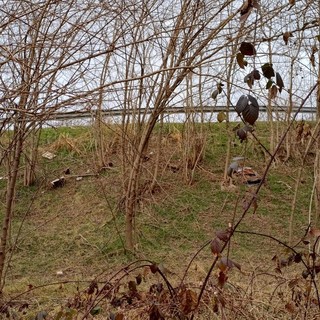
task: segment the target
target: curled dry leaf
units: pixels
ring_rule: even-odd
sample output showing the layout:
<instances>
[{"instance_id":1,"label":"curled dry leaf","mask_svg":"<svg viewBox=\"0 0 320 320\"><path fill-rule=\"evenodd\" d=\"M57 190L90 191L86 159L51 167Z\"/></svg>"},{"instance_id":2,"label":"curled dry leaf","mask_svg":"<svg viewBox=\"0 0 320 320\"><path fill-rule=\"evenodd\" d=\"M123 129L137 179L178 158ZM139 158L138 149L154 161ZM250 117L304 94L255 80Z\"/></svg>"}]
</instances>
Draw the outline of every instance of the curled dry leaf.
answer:
<instances>
[{"instance_id":1,"label":"curled dry leaf","mask_svg":"<svg viewBox=\"0 0 320 320\"><path fill-rule=\"evenodd\" d=\"M142 276L140 273L137 277L136 275L136 281L137 285L141 284L142 280Z\"/></svg>"},{"instance_id":2,"label":"curled dry leaf","mask_svg":"<svg viewBox=\"0 0 320 320\"><path fill-rule=\"evenodd\" d=\"M152 320L163 320L165 319L161 313L158 307L154 304L153 304L149 310L149 319Z\"/></svg>"},{"instance_id":3,"label":"curled dry leaf","mask_svg":"<svg viewBox=\"0 0 320 320\"><path fill-rule=\"evenodd\" d=\"M220 271L218 277L218 286L221 288L223 288L228 278L227 274L222 271Z\"/></svg>"},{"instance_id":4,"label":"curled dry leaf","mask_svg":"<svg viewBox=\"0 0 320 320\"><path fill-rule=\"evenodd\" d=\"M227 118L227 116L225 112L221 111L220 111L217 116L217 119L219 123L220 123L226 120Z\"/></svg>"},{"instance_id":5,"label":"curled dry leaf","mask_svg":"<svg viewBox=\"0 0 320 320\"><path fill-rule=\"evenodd\" d=\"M236 56L236 59L238 64L240 68L245 69L245 68L247 65L248 64L246 60L244 60L244 55L240 52L238 52Z\"/></svg>"},{"instance_id":6,"label":"curled dry leaf","mask_svg":"<svg viewBox=\"0 0 320 320\"><path fill-rule=\"evenodd\" d=\"M223 243L218 239L220 238L216 237L211 241L210 247L211 251L213 254L214 255L219 255L221 252L223 247Z\"/></svg>"},{"instance_id":7,"label":"curled dry leaf","mask_svg":"<svg viewBox=\"0 0 320 320\"><path fill-rule=\"evenodd\" d=\"M220 270L222 271L226 271L226 270L234 268L234 267L241 271L241 267L240 264L237 263L230 259L231 258L226 257L222 257L218 263L217 265Z\"/></svg>"},{"instance_id":8,"label":"curled dry leaf","mask_svg":"<svg viewBox=\"0 0 320 320\"><path fill-rule=\"evenodd\" d=\"M248 42L242 42L239 49L240 51L243 55L254 56L256 53L256 51L253 45L254 44L252 44Z\"/></svg>"},{"instance_id":9,"label":"curled dry leaf","mask_svg":"<svg viewBox=\"0 0 320 320\"><path fill-rule=\"evenodd\" d=\"M280 94L282 90L284 88L284 84L281 76L277 71L276 73L276 83L279 89Z\"/></svg>"},{"instance_id":10,"label":"curled dry leaf","mask_svg":"<svg viewBox=\"0 0 320 320\"><path fill-rule=\"evenodd\" d=\"M235 105L235 109L239 116L243 111L244 111L248 104L248 102L249 100L247 95L242 95L237 102L236 107Z\"/></svg>"},{"instance_id":11,"label":"curled dry leaf","mask_svg":"<svg viewBox=\"0 0 320 320\"><path fill-rule=\"evenodd\" d=\"M270 95L270 99L275 99L277 96L278 89L276 85L271 85L273 86L269 89Z\"/></svg>"},{"instance_id":12,"label":"curled dry leaf","mask_svg":"<svg viewBox=\"0 0 320 320\"><path fill-rule=\"evenodd\" d=\"M182 312L186 315L195 310L197 305L197 294L193 291L189 289L183 289L179 295L182 309Z\"/></svg>"},{"instance_id":13,"label":"curled dry leaf","mask_svg":"<svg viewBox=\"0 0 320 320\"><path fill-rule=\"evenodd\" d=\"M254 69L251 73L254 79L256 80L260 80L261 76L260 77L260 72L256 69Z\"/></svg>"},{"instance_id":14,"label":"curled dry leaf","mask_svg":"<svg viewBox=\"0 0 320 320\"><path fill-rule=\"evenodd\" d=\"M217 89L213 91L211 95L211 98L215 100L216 100L219 93L218 89Z\"/></svg>"},{"instance_id":15,"label":"curled dry leaf","mask_svg":"<svg viewBox=\"0 0 320 320\"><path fill-rule=\"evenodd\" d=\"M315 61L315 55L313 54L311 54L310 59L311 64L314 68L316 66Z\"/></svg>"},{"instance_id":16,"label":"curled dry leaf","mask_svg":"<svg viewBox=\"0 0 320 320\"><path fill-rule=\"evenodd\" d=\"M312 47L312 54L316 54L314 53L318 52L318 47L314 44Z\"/></svg>"},{"instance_id":17,"label":"curled dry leaf","mask_svg":"<svg viewBox=\"0 0 320 320\"><path fill-rule=\"evenodd\" d=\"M130 292L137 292L136 283L136 282L131 280L130 282L129 280L128 287Z\"/></svg>"},{"instance_id":18,"label":"curled dry leaf","mask_svg":"<svg viewBox=\"0 0 320 320\"><path fill-rule=\"evenodd\" d=\"M245 121L251 125L254 125L255 121L258 119L259 113L259 106L256 105L258 104L249 103L247 107L243 112L242 114Z\"/></svg>"},{"instance_id":19,"label":"curled dry leaf","mask_svg":"<svg viewBox=\"0 0 320 320\"><path fill-rule=\"evenodd\" d=\"M251 90L254 84L254 78L252 74L253 73L249 73L249 74L245 76L244 81L248 85Z\"/></svg>"},{"instance_id":20,"label":"curled dry leaf","mask_svg":"<svg viewBox=\"0 0 320 320\"><path fill-rule=\"evenodd\" d=\"M241 22L245 22L248 17L250 14L253 8L259 9L260 7L259 0L245 0L240 10L240 16L241 14L240 21Z\"/></svg>"},{"instance_id":21,"label":"curled dry leaf","mask_svg":"<svg viewBox=\"0 0 320 320\"><path fill-rule=\"evenodd\" d=\"M158 270L158 266L155 262L154 264L150 265L150 269L153 274L157 272Z\"/></svg>"},{"instance_id":22,"label":"curled dry leaf","mask_svg":"<svg viewBox=\"0 0 320 320\"><path fill-rule=\"evenodd\" d=\"M242 114L244 121L245 121L251 125L254 125L255 121L258 119L259 113L259 105L257 101L253 96L249 95L242 95L239 99L235 107L235 109L238 114L238 115Z\"/></svg>"},{"instance_id":23,"label":"curled dry leaf","mask_svg":"<svg viewBox=\"0 0 320 320\"><path fill-rule=\"evenodd\" d=\"M247 140L247 132L242 128L241 128L236 131L236 135L237 135L241 143L246 140Z\"/></svg>"},{"instance_id":24,"label":"curled dry leaf","mask_svg":"<svg viewBox=\"0 0 320 320\"><path fill-rule=\"evenodd\" d=\"M265 63L261 68L264 76L269 79L272 77L276 76L275 75L274 68L273 70L272 64L268 63Z\"/></svg>"},{"instance_id":25,"label":"curled dry leaf","mask_svg":"<svg viewBox=\"0 0 320 320\"><path fill-rule=\"evenodd\" d=\"M287 31L283 33L283 39L285 43L285 45L287 45L290 37L293 37L293 34L291 32Z\"/></svg>"},{"instance_id":26,"label":"curled dry leaf","mask_svg":"<svg viewBox=\"0 0 320 320\"><path fill-rule=\"evenodd\" d=\"M295 304L292 300L291 302L285 304L285 308L288 312L292 314L296 312Z\"/></svg>"},{"instance_id":27,"label":"curled dry leaf","mask_svg":"<svg viewBox=\"0 0 320 320\"><path fill-rule=\"evenodd\" d=\"M115 317L115 320L123 320L124 318L124 314L122 313L117 313Z\"/></svg>"},{"instance_id":28,"label":"curled dry leaf","mask_svg":"<svg viewBox=\"0 0 320 320\"><path fill-rule=\"evenodd\" d=\"M226 242L229 240L230 236L230 231L228 230L220 230L216 231L216 233L217 239L218 237L221 241Z\"/></svg>"}]
</instances>

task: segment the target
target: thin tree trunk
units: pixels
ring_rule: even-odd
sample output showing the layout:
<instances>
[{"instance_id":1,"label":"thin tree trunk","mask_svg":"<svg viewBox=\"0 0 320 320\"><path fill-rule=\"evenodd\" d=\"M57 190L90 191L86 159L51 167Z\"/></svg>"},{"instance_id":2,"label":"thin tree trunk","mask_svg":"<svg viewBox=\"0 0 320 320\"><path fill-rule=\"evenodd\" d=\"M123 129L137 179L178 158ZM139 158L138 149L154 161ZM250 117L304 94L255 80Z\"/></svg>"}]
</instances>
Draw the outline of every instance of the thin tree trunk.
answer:
<instances>
[{"instance_id":1,"label":"thin tree trunk","mask_svg":"<svg viewBox=\"0 0 320 320\"><path fill-rule=\"evenodd\" d=\"M5 280L4 275L7 250L9 233L14 207L15 199L15 194L17 178L18 174L23 143L23 134L21 126L17 124L17 128L15 131L15 136L16 142L13 147L12 153L13 155L8 160L8 178L6 194L6 206L3 219L1 236L0 251L0 292L2 293L3 288L5 284Z\"/></svg>"}]
</instances>

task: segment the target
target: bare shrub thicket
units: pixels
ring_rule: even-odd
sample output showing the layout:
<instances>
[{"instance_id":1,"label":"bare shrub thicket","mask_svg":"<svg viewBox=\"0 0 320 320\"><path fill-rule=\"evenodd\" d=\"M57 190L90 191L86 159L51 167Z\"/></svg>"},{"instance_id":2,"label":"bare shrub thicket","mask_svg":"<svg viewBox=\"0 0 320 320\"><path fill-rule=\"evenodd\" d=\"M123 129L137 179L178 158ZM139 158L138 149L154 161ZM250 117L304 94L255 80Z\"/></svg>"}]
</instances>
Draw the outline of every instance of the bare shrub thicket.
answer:
<instances>
[{"instance_id":1,"label":"bare shrub thicket","mask_svg":"<svg viewBox=\"0 0 320 320\"><path fill-rule=\"evenodd\" d=\"M238 134L240 140L246 142L247 135L254 134L253 127L258 117L257 113L246 112L243 104L236 104L241 96L248 94L267 107L271 133L265 177L270 167L279 160L289 161L295 155L294 128L299 113L307 106L313 106L319 111L320 90L315 85L319 80L319 4L314 1L269 1L249 0L241 5L238 1L183 1L176 3L165 1L58 1L20 1L8 0L1 7L0 41L1 69L0 81L1 142L1 163L6 181L6 191L2 206L3 211L0 252L0 289L4 288L8 254L14 251L9 245L10 227L14 215L15 195L19 185L19 173L23 172L25 186L37 183L37 169L39 134L51 115L58 111L82 110L91 111L94 116L96 169L100 170L108 165L108 151L111 143L105 139L105 130L113 131L114 142L121 151L122 195L119 195L120 209L125 214L125 246L128 251L135 252L137 239L135 217L138 211L141 192L154 192L160 179L159 160L163 152L162 125L166 120L168 108L184 107L185 113L179 121L184 123L181 139L183 173L186 183L192 184L197 169L205 156L206 135L199 123L205 123L207 114L201 112L203 107L222 105L227 107L218 120L225 121L228 134L233 135L230 125L235 107L246 124ZM316 152L313 200L319 212L319 151ZM104 117L104 111L118 108L121 112L111 125ZM315 285L313 274L317 267L312 249L306 266L311 268L311 285ZM231 155L231 139L229 137L224 179L228 179L228 172ZM156 148L149 149L158 122L160 135ZM157 159L150 170L145 161L151 156ZM199 306L207 282L206 280L194 308ZM242 219L230 228L229 240ZM311 137L318 139L317 128ZM285 126L279 123L283 115ZM315 219L310 212L310 224ZM262 187L263 179L255 193ZM255 202L251 199L248 208ZM219 260L220 248L215 263Z\"/></svg>"}]
</instances>

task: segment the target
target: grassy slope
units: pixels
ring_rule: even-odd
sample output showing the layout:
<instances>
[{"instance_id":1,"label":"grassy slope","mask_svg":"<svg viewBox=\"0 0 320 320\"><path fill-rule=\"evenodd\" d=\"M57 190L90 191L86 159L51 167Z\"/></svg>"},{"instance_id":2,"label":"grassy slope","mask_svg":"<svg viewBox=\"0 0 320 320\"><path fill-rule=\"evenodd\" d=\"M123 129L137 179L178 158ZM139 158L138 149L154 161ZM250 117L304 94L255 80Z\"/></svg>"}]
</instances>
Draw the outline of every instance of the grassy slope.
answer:
<instances>
[{"instance_id":1,"label":"grassy slope","mask_svg":"<svg viewBox=\"0 0 320 320\"><path fill-rule=\"evenodd\" d=\"M13 240L24 221L8 271L6 293L13 296L27 289L30 284L34 286L64 280L88 281L101 272L111 273L133 259L123 253L123 236L124 216L116 210L121 194L120 161L117 155L112 156L113 168L97 177L89 176L80 181L70 177L63 188L54 190L48 188L49 181L60 176L67 167L73 175L94 172L95 159L90 128L62 128L58 130L49 129L43 132L41 150L53 150L58 156L52 160L40 159L38 186L29 188L19 187L16 210L12 233ZM174 272L177 279L182 275L188 262L197 250L214 235L215 230L225 229L230 221L242 215L242 197L250 188L239 185L229 190L222 190L221 186L226 148L226 137L223 125L215 124L208 127L206 155L201 165L196 171L195 180L191 186L185 183L181 170L175 173L167 169L166 163L178 160L180 152L176 147L176 142L168 139L167 148L162 156L159 182L161 192L154 195L144 194L137 221L139 256L162 263ZM256 215L249 213L239 229L264 233L288 241L288 226L295 183L298 168L296 164L284 165L279 163L271 169L268 179L259 196ZM232 242L231 257L243 266L242 282L250 281L252 272L261 268L273 270L272 255L285 251L267 238L237 234ZM294 219L294 233L296 241L302 235L308 221L308 208L312 182L312 168L306 168L303 176L304 182L300 187ZM69 285L56 285L37 290L25 297L34 302L34 308L41 309L48 305L53 308L61 303L60 299L70 296L81 282ZM247 154L248 164L262 173L265 163L264 155L259 152L254 143L250 142L248 146L238 143L232 148L232 157ZM202 281L212 259L209 247L199 255L190 272L190 281ZM268 135L265 126L256 131L260 139L266 143ZM239 275L235 272L231 281L238 281ZM61 270L64 275L56 275Z\"/></svg>"}]
</instances>

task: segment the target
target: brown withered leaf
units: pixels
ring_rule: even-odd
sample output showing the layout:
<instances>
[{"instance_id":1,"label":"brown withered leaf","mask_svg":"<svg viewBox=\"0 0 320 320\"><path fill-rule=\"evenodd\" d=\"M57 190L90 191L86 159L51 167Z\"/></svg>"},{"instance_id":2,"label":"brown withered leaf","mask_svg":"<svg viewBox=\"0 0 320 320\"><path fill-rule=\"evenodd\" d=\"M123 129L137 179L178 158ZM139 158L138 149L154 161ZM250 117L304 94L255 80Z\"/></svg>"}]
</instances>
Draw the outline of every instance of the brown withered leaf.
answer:
<instances>
[{"instance_id":1,"label":"brown withered leaf","mask_svg":"<svg viewBox=\"0 0 320 320\"><path fill-rule=\"evenodd\" d=\"M218 286L221 288L223 288L228 278L227 274L222 271L220 271L218 277Z\"/></svg>"},{"instance_id":2,"label":"brown withered leaf","mask_svg":"<svg viewBox=\"0 0 320 320\"><path fill-rule=\"evenodd\" d=\"M215 100L216 100L219 93L219 90L217 89L213 91L211 95L211 98Z\"/></svg>"},{"instance_id":3,"label":"brown withered leaf","mask_svg":"<svg viewBox=\"0 0 320 320\"><path fill-rule=\"evenodd\" d=\"M279 89L280 94L281 93L283 88L284 88L284 84L281 76L277 71L276 73L276 83Z\"/></svg>"},{"instance_id":4,"label":"brown withered leaf","mask_svg":"<svg viewBox=\"0 0 320 320\"><path fill-rule=\"evenodd\" d=\"M229 258L225 257L222 257L218 263L217 262L217 267L222 271L227 271L225 270L231 269L235 267L239 270L241 271L241 265L235 262Z\"/></svg>"},{"instance_id":5,"label":"brown withered leaf","mask_svg":"<svg viewBox=\"0 0 320 320\"><path fill-rule=\"evenodd\" d=\"M87 288L87 292L90 296L91 295L96 291L98 292L99 290L98 285L96 281L92 281L90 284L88 290Z\"/></svg>"},{"instance_id":6,"label":"brown withered leaf","mask_svg":"<svg viewBox=\"0 0 320 320\"><path fill-rule=\"evenodd\" d=\"M130 292L137 292L136 283L136 282L131 280L130 282L129 280L128 287Z\"/></svg>"},{"instance_id":7,"label":"brown withered leaf","mask_svg":"<svg viewBox=\"0 0 320 320\"><path fill-rule=\"evenodd\" d=\"M259 0L245 0L240 10L240 22L245 22L248 17L250 14L253 8L260 9L260 7Z\"/></svg>"},{"instance_id":8,"label":"brown withered leaf","mask_svg":"<svg viewBox=\"0 0 320 320\"><path fill-rule=\"evenodd\" d=\"M211 242L210 246L211 250L211 252L215 255L219 255L221 252L223 245L221 241L218 237L215 237Z\"/></svg>"},{"instance_id":9,"label":"brown withered leaf","mask_svg":"<svg viewBox=\"0 0 320 320\"><path fill-rule=\"evenodd\" d=\"M242 42L239 49L242 54L245 55L252 56L256 54L256 51L253 45L254 44L252 44L248 42Z\"/></svg>"},{"instance_id":10,"label":"brown withered leaf","mask_svg":"<svg viewBox=\"0 0 320 320\"><path fill-rule=\"evenodd\" d=\"M156 263L153 264L149 266L151 271L153 274L157 272L158 271L158 267Z\"/></svg>"},{"instance_id":11,"label":"brown withered leaf","mask_svg":"<svg viewBox=\"0 0 320 320\"><path fill-rule=\"evenodd\" d=\"M293 314L294 313L296 312L295 304L292 300L291 302L285 304L285 308L288 312Z\"/></svg>"},{"instance_id":12,"label":"brown withered leaf","mask_svg":"<svg viewBox=\"0 0 320 320\"><path fill-rule=\"evenodd\" d=\"M161 313L157 306L154 303L154 306L153 304L149 310L149 319L152 320L165 320L164 316Z\"/></svg>"},{"instance_id":13,"label":"brown withered leaf","mask_svg":"<svg viewBox=\"0 0 320 320\"><path fill-rule=\"evenodd\" d=\"M294 5L295 5L295 0L289 0L289 3L291 6L289 9Z\"/></svg>"},{"instance_id":14,"label":"brown withered leaf","mask_svg":"<svg viewBox=\"0 0 320 320\"><path fill-rule=\"evenodd\" d=\"M265 63L265 64L261 66L262 71L265 78L270 79L275 76L275 74L272 64L268 63Z\"/></svg>"},{"instance_id":15,"label":"brown withered leaf","mask_svg":"<svg viewBox=\"0 0 320 320\"><path fill-rule=\"evenodd\" d=\"M309 231L309 235L313 237L320 237L320 229L313 227L311 227Z\"/></svg>"},{"instance_id":16,"label":"brown withered leaf","mask_svg":"<svg viewBox=\"0 0 320 320\"><path fill-rule=\"evenodd\" d=\"M140 274L139 273L136 277L136 281L137 285L141 284L142 280L142 275Z\"/></svg>"},{"instance_id":17,"label":"brown withered leaf","mask_svg":"<svg viewBox=\"0 0 320 320\"><path fill-rule=\"evenodd\" d=\"M261 76L259 71L256 69L254 69L251 73L254 79L256 80L260 80Z\"/></svg>"},{"instance_id":18,"label":"brown withered leaf","mask_svg":"<svg viewBox=\"0 0 320 320\"><path fill-rule=\"evenodd\" d=\"M122 313L117 313L114 319L117 320L123 320L124 318L124 314Z\"/></svg>"},{"instance_id":19,"label":"brown withered leaf","mask_svg":"<svg viewBox=\"0 0 320 320\"><path fill-rule=\"evenodd\" d=\"M249 74L245 76L244 81L248 85L251 90L254 84L254 78L252 74L253 73L249 73Z\"/></svg>"},{"instance_id":20,"label":"brown withered leaf","mask_svg":"<svg viewBox=\"0 0 320 320\"><path fill-rule=\"evenodd\" d=\"M260 9L260 5L259 0L252 0L252 6L257 9Z\"/></svg>"},{"instance_id":21,"label":"brown withered leaf","mask_svg":"<svg viewBox=\"0 0 320 320\"><path fill-rule=\"evenodd\" d=\"M218 230L217 232L216 230L216 235L221 241L226 242L229 240L230 235L230 231L228 230Z\"/></svg>"},{"instance_id":22,"label":"brown withered leaf","mask_svg":"<svg viewBox=\"0 0 320 320\"><path fill-rule=\"evenodd\" d=\"M312 47L312 54L316 54L314 53L318 52L318 47L314 44Z\"/></svg>"},{"instance_id":23,"label":"brown withered leaf","mask_svg":"<svg viewBox=\"0 0 320 320\"><path fill-rule=\"evenodd\" d=\"M182 291L179 296L180 296L180 301L182 309L182 312L186 315L195 310L197 305L197 294L193 291L189 289L184 289L186 290L182 290Z\"/></svg>"},{"instance_id":24,"label":"brown withered leaf","mask_svg":"<svg viewBox=\"0 0 320 320\"><path fill-rule=\"evenodd\" d=\"M248 61L244 60L244 55L240 52L238 52L236 56L236 60L240 68L245 69L245 66L247 66L247 62Z\"/></svg>"},{"instance_id":25,"label":"brown withered leaf","mask_svg":"<svg viewBox=\"0 0 320 320\"><path fill-rule=\"evenodd\" d=\"M245 22L248 17L250 14L253 8L252 4L252 0L245 0L240 10L240 22Z\"/></svg>"},{"instance_id":26,"label":"brown withered leaf","mask_svg":"<svg viewBox=\"0 0 320 320\"><path fill-rule=\"evenodd\" d=\"M278 89L276 85L272 85L270 89L269 88L270 95L270 99L275 99L277 96Z\"/></svg>"},{"instance_id":27,"label":"brown withered leaf","mask_svg":"<svg viewBox=\"0 0 320 320\"><path fill-rule=\"evenodd\" d=\"M246 131L242 128L241 128L236 131L236 135L237 135L241 143L247 139L247 131Z\"/></svg>"},{"instance_id":28,"label":"brown withered leaf","mask_svg":"<svg viewBox=\"0 0 320 320\"><path fill-rule=\"evenodd\" d=\"M294 259L293 259L295 263L300 263L302 260L302 254L300 253L298 253L294 255Z\"/></svg>"},{"instance_id":29,"label":"brown withered leaf","mask_svg":"<svg viewBox=\"0 0 320 320\"><path fill-rule=\"evenodd\" d=\"M293 35L291 32L287 31L283 33L283 39L285 43L285 45L287 45L290 37L294 36Z\"/></svg>"},{"instance_id":30,"label":"brown withered leaf","mask_svg":"<svg viewBox=\"0 0 320 320\"><path fill-rule=\"evenodd\" d=\"M310 59L311 64L314 68L316 64L315 63L315 55L313 54L311 54Z\"/></svg>"}]
</instances>

